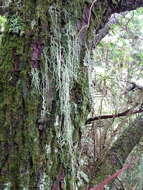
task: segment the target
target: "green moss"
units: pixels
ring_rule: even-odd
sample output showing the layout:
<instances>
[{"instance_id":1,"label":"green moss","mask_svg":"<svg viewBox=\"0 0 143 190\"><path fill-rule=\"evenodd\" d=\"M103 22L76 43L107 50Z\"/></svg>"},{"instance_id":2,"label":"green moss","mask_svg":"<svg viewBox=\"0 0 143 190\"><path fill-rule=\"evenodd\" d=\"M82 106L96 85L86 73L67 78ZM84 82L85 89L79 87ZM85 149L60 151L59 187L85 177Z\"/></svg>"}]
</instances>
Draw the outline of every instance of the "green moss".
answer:
<instances>
[{"instance_id":1,"label":"green moss","mask_svg":"<svg viewBox=\"0 0 143 190\"><path fill-rule=\"evenodd\" d=\"M3 178L0 179L1 183L5 183L11 181L12 185L11 189L20 189L20 184L22 185L24 180L28 182L29 175L26 172L28 168L25 163L31 158L32 159L37 156L35 152L38 152L38 135L36 127L36 120L37 112L39 104L39 97L34 94L31 89L27 87L28 79L30 69L30 65L28 65L29 59L29 51L28 53L29 45L29 41L23 37L18 36L14 34L6 33L3 37L1 46L0 51L0 56L2 61L0 63L0 71L2 75L0 79L1 88L0 93L0 110L1 122L0 120L1 129L0 140L4 143L1 145L2 155L1 160L4 164L0 166L0 168L3 174ZM21 67L22 71L18 76L17 82L13 83L11 81L15 80L14 77L15 77L14 64L15 59L13 54L13 50L15 50L16 54L20 56L20 64L27 61L27 65L25 64ZM25 98L24 91L26 88L27 94ZM36 162L34 167L38 167ZM21 171L25 171L25 173L21 174Z\"/></svg>"},{"instance_id":2,"label":"green moss","mask_svg":"<svg viewBox=\"0 0 143 190\"><path fill-rule=\"evenodd\" d=\"M51 19L46 15L51 1L33 1L24 1L23 14L21 24L24 23L26 27L23 35L13 34L14 31L7 31L2 41L1 53L2 61L0 67L0 71L4 73L0 81L3 87L1 94L2 94L0 106L4 113L0 113L3 119L2 123L3 133L0 137L10 144L12 144L12 152L8 151L9 155L7 163L9 162L8 166L3 166L7 170L16 171L13 178L11 172L9 179L15 186L30 181L29 183L34 186L36 183L38 171L42 168L46 170L50 181L55 180L61 168L65 169L67 189L70 189L76 181L75 177L77 172L73 170L73 163L77 161L78 154L74 150L74 142L80 142L81 136L80 126L85 122L86 117L89 112L88 93L88 81L85 69L82 65L76 64L81 68L76 80L73 75L68 64L75 63L73 60L73 48L77 48L72 45L69 49L69 38L73 43L73 36L68 32L71 32L67 26L75 28L77 17L81 17L82 14L84 1L68 1L68 4L61 4L61 1L55 1L59 7L60 13L64 14L62 18L58 18L60 25L53 25L51 28L51 20L55 18L55 14ZM64 29L61 33L55 34L51 37L55 37L56 41L59 36L61 37L55 43L66 49L65 56L65 64L67 63L66 67L62 66L61 74L57 80L52 79L59 73L54 73L51 77L51 83L56 81L56 84L50 84L53 89L53 102L56 101L56 105L53 112L49 114L46 125L44 125L45 131L39 133L37 121L41 114L41 96L33 90L30 83L31 79L29 75L31 71L30 62L31 57L30 52L31 51L30 47L34 40L40 39L47 43L48 48L49 48L47 57L51 59L50 68L52 72L57 68L57 58L54 53L52 58L51 45L48 39L47 30L51 32L52 28ZM63 72L65 72L70 84L71 85L64 94L69 101L67 92L69 92L72 88L75 99L68 102L70 106L63 111L60 107L61 99L59 91L59 84L61 81L66 83ZM13 49L16 49L16 54L20 56L20 70L18 81L13 85L10 83L11 77L15 76L12 73L14 60L13 53ZM73 128L73 137L69 140L66 135L66 127ZM72 121L71 126L67 126L64 122L66 115L66 109L68 111L68 118L72 117ZM58 126L54 126L55 118L58 115L60 119ZM44 145L49 145L51 149L51 152L47 153ZM71 104L73 105L72 110L69 109ZM57 131L59 131L61 136L59 138ZM68 25L69 20L73 25ZM42 70L44 66L43 62L41 66ZM65 86L63 86L61 90L65 90ZM31 26L32 21L36 23ZM75 5L77 5L77 10L75 10ZM72 79L74 84L69 80ZM54 85L58 90L53 88ZM18 23L18 27L22 26ZM73 149L69 149L71 145ZM70 4L71 9L68 8ZM8 80L4 81L6 77ZM3 179L4 182L7 179Z\"/></svg>"}]
</instances>

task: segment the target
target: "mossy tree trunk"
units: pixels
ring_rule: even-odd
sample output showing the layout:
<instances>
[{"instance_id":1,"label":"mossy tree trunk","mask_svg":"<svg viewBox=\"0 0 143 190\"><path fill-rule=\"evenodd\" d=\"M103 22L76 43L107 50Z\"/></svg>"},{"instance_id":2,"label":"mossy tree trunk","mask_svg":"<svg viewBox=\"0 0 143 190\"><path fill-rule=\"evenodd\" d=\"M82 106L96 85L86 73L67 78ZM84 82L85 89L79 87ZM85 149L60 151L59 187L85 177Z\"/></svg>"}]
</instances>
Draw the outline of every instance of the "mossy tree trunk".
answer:
<instances>
[{"instance_id":1,"label":"mossy tree trunk","mask_svg":"<svg viewBox=\"0 0 143 190\"><path fill-rule=\"evenodd\" d=\"M87 46L91 47L93 27L96 27L96 34L103 27L112 13L117 12L134 9L143 4L139 1L131 7L131 4L123 1L124 9L122 9L122 4L118 1L113 2L111 1L97 1L93 7L91 15L91 2L85 2L82 0L63 1L41 0L30 0L20 1L16 0L8 4L7 13L7 22L1 45L0 56L0 70L1 74L0 83L0 124L1 128L0 139L0 147L1 151L0 164L0 188L3 189L8 185L12 190L28 188L29 189L80 189L84 185L80 183L80 162L79 158L80 154L81 127L85 122L87 116L90 110L88 98L88 84L87 69L84 63L84 58Z\"/></svg>"},{"instance_id":2,"label":"mossy tree trunk","mask_svg":"<svg viewBox=\"0 0 143 190\"><path fill-rule=\"evenodd\" d=\"M16 2L9 4L9 10L7 18L7 22L1 45L1 62L0 69L2 76L0 80L1 86L1 100L0 104L1 108L1 133L0 138L2 154L1 155L1 163L0 170L1 174L0 183L1 189L9 185L13 189L22 189L26 187L29 189L43 189L59 188L64 185L64 189L71 189L77 186L75 174L76 176L77 159L81 133L80 127L89 112L87 96L86 97L88 84L87 78L82 59L79 67L80 58L79 47L74 33L76 33L75 23L77 18L80 17L80 4L75 1L67 3L60 1L55 2L45 1L25 1L20 4ZM77 6L79 12L73 9Z\"/></svg>"},{"instance_id":3,"label":"mossy tree trunk","mask_svg":"<svg viewBox=\"0 0 143 190\"><path fill-rule=\"evenodd\" d=\"M97 165L97 169L95 171L95 175L93 179L91 179L91 184L98 184L110 175L115 173L118 170L123 167L124 164L126 160L131 152L139 143L143 135L143 116L139 116L141 117L137 117L134 122L131 122L127 128L121 133L119 137L113 144L102 161L101 161L99 165ZM135 164L135 159L130 163L131 164Z\"/></svg>"}]
</instances>

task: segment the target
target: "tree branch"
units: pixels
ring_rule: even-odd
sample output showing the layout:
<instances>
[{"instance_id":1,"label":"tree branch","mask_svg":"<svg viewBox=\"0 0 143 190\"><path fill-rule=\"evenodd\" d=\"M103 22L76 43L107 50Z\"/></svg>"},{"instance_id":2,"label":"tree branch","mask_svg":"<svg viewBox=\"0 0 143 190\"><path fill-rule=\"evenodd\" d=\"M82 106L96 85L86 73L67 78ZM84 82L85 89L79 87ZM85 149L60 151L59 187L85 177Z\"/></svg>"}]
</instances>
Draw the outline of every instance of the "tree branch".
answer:
<instances>
[{"instance_id":1,"label":"tree branch","mask_svg":"<svg viewBox=\"0 0 143 190\"><path fill-rule=\"evenodd\" d=\"M117 1L109 0L93 0L92 3L87 6L85 3L85 5L83 13L83 15L80 25L81 23L81 27L79 30L78 36L84 36L82 40L86 37L82 34L85 32L87 32L91 34L92 37L91 31L92 33L94 29L97 36L96 35L94 42L93 41L92 47L95 47L108 32L108 31L113 23L114 23L113 18L112 21L109 20L111 16L112 15L116 13L120 13L137 9L138 8L143 7L143 0L115 0ZM91 28L91 30L87 31L88 28Z\"/></svg>"},{"instance_id":2,"label":"tree branch","mask_svg":"<svg viewBox=\"0 0 143 190\"><path fill-rule=\"evenodd\" d=\"M93 121L97 120L106 119L120 117L129 115L143 112L142 106L141 108L140 108L137 110L133 110L133 108L131 108L123 112L115 114L107 115L95 116L97 117L89 118L85 123L85 124L89 124Z\"/></svg>"},{"instance_id":3,"label":"tree branch","mask_svg":"<svg viewBox=\"0 0 143 190\"><path fill-rule=\"evenodd\" d=\"M116 6L114 11L117 13L127 11L131 11L141 7L143 7L143 0L120 0L118 4ZM114 6L114 3L111 4ZM112 0L111 1L112 3Z\"/></svg>"},{"instance_id":4,"label":"tree branch","mask_svg":"<svg viewBox=\"0 0 143 190\"><path fill-rule=\"evenodd\" d=\"M122 16L123 18L123 14L115 14L117 13L113 14L109 20L101 30L98 30L100 31L96 34L95 38L92 43L92 47L95 48L98 44L108 33L113 24L116 24L119 20Z\"/></svg>"}]
</instances>

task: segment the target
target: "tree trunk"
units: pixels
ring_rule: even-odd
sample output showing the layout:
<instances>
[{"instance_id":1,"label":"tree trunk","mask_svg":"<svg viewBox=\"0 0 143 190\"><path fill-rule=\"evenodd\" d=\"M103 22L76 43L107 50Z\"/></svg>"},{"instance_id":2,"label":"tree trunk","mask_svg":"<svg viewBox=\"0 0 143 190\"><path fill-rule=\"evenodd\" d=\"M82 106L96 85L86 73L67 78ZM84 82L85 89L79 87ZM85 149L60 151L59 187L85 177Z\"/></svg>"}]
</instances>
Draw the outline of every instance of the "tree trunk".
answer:
<instances>
[{"instance_id":1,"label":"tree trunk","mask_svg":"<svg viewBox=\"0 0 143 190\"><path fill-rule=\"evenodd\" d=\"M26 0L24 1L14 1L9 3L7 11L7 22L1 45L0 58L1 56L0 69L2 75L0 79L0 115L0 125L1 127L0 140L1 155L0 160L0 188L3 189L9 186L11 190L24 189L51 189L55 190L62 189L78 189L82 188L80 172L81 168L79 161L80 155L80 143L82 131L81 126L84 124L90 109L88 98L88 80L87 69L84 63L84 59L87 45L91 47L92 37L92 30L96 26L96 34L103 27L112 13L117 11L117 4L115 9L113 9L113 3L109 1L98 1L94 8L91 16L91 3L86 3L82 0L63 1L39 0ZM123 7L128 11L128 7ZM89 21L91 24L89 28Z\"/></svg>"},{"instance_id":2,"label":"tree trunk","mask_svg":"<svg viewBox=\"0 0 143 190\"><path fill-rule=\"evenodd\" d=\"M114 143L108 151L105 157L100 163L97 167L96 171L95 172L95 176L92 180L91 178L91 184L96 184L100 183L103 179L116 172L116 170L118 170L123 167L123 165L125 162L128 156L134 148L136 146L137 146L140 141L140 140L143 135L143 116L139 116L141 117L137 117L134 122L130 123L128 127L122 132L119 137Z\"/></svg>"},{"instance_id":3,"label":"tree trunk","mask_svg":"<svg viewBox=\"0 0 143 190\"><path fill-rule=\"evenodd\" d=\"M0 80L1 86L1 100L0 104L1 108L1 145L2 153L1 162L2 164L0 168L1 176L0 182L1 188L10 185L11 189L21 189L25 187L32 189L57 189L61 188L70 189L76 189L77 185L77 180L78 154L80 146L81 131L80 127L84 123L89 111L89 106L87 94L88 84L86 68L84 67L82 58L84 51L80 51L80 47L76 37L76 30L75 19L79 17L81 5L75 1L67 3L61 2L52 3L49 1L26 1L18 7L17 2L10 5L5 33L2 39L1 52L1 62L0 69L3 74ZM77 6L77 10L73 9Z\"/></svg>"}]
</instances>

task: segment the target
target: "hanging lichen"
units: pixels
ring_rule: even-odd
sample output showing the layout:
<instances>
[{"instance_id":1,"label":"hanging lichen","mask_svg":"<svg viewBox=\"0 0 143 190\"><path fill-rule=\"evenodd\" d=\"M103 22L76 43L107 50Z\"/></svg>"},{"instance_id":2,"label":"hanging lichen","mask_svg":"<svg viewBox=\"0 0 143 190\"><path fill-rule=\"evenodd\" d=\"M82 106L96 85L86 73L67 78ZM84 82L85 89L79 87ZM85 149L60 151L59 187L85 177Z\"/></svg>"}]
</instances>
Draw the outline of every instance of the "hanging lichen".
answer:
<instances>
[{"instance_id":1,"label":"hanging lichen","mask_svg":"<svg viewBox=\"0 0 143 190\"><path fill-rule=\"evenodd\" d=\"M54 75L58 90L60 99L60 113L59 117L63 117L64 118L64 122L58 124L62 126L60 127L56 125L55 124L56 136L58 137L58 141L60 148L61 146L61 151L65 151L63 148L66 146L68 150L68 154L66 153L68 156L66 161L64 157L62 158L62 162L66 162L71 165L70 167L72 173L70 177L74 179L70 179L74 189L78 188L77 187L75 183L76 173L77 172L75 168L78 168L76 167L77 161L75 155L76 150L76 146L73 145L73 137L72 139L74 127L72 124L71 119L71 104L70 99L71 101L70 92L75 79L76 81L77 79L78 67L79 62L78 57L79 59L79 45L77 41L76 36L75 29L71 22L67 19L67 23L64 27L63 31L59 31L61 27L61 21L57 20L61 17L61 13L59 10L55 5L54 7L50 7L49 13L51 17L52 23L51 32L52 30L53 35L51 38L51 48L50 48L52 60L50 60L51 64L53 64ZM65 10L64 14L68 19L68 14ZM61 43L63 37L64 37L66 41ZM68 164L67 167L69 167Z\"/></svg>"},{"instance_id":2,"label":"hanging lichen","mask_svg":"<svg viewBox=\"0 0 143 190\"><path fill-rule=\"evenodd\" d=\"M71 169L70 179L65 180L64 184L65 188L68 188L68 182L73 189L78 189L78 186L82 184L77 181L80 180L78 168L80 169L78 163L77 152L79 151L78 144L74 140L74 135L75 127L72 121L71 117L72 113L76 111L77 107L77 104L81 103L72 97L72 90L75 90L78 86L79 92L77 90L77 96L76 98L80 97L81 89L76 81L80 80L79 79L79 64L80 62L79 57L80 46L77 37L76 29L76 25L69 18L69 14L66 10L62 9L56 5L52 5L49 9L49 15L51 20L50 31L50 49L43 48L41 56L42 56L42 62L40 67L32 68L32 82L36 89L40 95L42 100L41 113L41 119L46 117L51 112L49 104L51 102L49 93L51 93L51 77L56 86L56 91L58 95L59 106L59 110L53 127L55 128L57 143L58 150L54 147L55 151L60 151L60 155L61 163L64 163L64 167ZM47 143L46 148L48 149L47 156L51 156L51 148ZM61 20L62 15L67 22L63 24ZM47 175L48 184L50 184L50 180ZM52 77L50 76L52 71ZM76 179L78 174L78 180Z\"/></svg>"}]
</instances>

